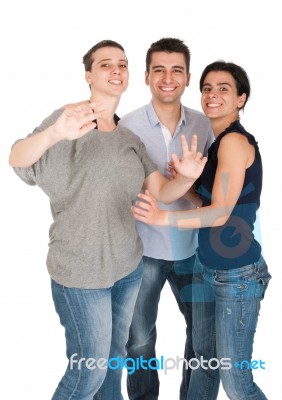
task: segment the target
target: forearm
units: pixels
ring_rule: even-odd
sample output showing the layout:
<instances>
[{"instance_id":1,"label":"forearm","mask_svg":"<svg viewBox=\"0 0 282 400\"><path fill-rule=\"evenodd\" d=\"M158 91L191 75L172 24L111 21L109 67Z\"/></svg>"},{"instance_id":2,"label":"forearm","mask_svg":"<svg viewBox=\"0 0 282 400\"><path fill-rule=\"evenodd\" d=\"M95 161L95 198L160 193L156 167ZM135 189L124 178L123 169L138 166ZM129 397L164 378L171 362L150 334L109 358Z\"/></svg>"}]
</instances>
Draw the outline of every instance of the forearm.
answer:
<instances>
[{"instance_id":1,"label":"forearm","mask_svg":"<svg viewBox=\"0 0 282 400\"><path fill-rule=\"evenodd\" d=\"M191 187L195 181L187 179L180 176L177 176L174 180L168 181L165 182L160 188L159 193L157 197L158 200L166 204L172 203L174 201L184 196Z\"/></svg>"},{"instance_id":2,"label":"forearm","mask_svg":"<svg viewBox=\"0 0 282 400\"><path fill-rule=\"evenodd\" d=\"M26 138L16 143L13 147L10 154L9 160L9 164L13 167L26 168L32 165L51 147L59 141L52 126L51 126L44 131L43 131L35 135Z\"/></svg>"},{"instance_id":3,"label":"forearm","mask_svg":"<svg viewBox=\"0 0 282 400\"><path fill-rule=\"evenodd\" d=\"M194 205L196 207L201 207L202 205L202 200L200 196L196 193L193 187L191 187L186 193L183 197L188 201Z\"/></svg>"},{"instance_id":4,"label":"forearm","mask_svg":"<svg viewBox=\"0 0 282 400\"><path fill-rule=\"evenodd\" d=\"M164 225L173 226L184 229L195 229L209 227L216 227L224 225L227 221L233 209L233 205L229 207L227 206L220 207L218 206L209 206L187 211L164 211L163 217L164 219Z\"/></svg>"}]
</instances>

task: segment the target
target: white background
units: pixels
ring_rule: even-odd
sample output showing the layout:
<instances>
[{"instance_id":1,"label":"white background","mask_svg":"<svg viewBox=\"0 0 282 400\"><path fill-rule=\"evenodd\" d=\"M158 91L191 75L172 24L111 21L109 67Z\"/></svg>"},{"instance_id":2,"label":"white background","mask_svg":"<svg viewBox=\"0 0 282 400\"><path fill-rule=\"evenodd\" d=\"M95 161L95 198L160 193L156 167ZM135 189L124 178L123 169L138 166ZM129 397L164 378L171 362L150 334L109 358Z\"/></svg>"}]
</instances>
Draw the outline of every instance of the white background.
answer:
<instances>
[{"instance_id":1,"label":"white background","mask_svg":"<svg viewBox=\"0 0 282 400\"><path fill-rule=\"evenodd\" d=\"M278 1L216 0L141 1L39 0L2 0L0 7L1 72L0 77L1 120L0 173L1 186L0 229L1 252L0 257L1 274L0 287L1 322L0 335L0 399L49 400L66 366L64 333L53 308L45 262L47 252L48 230L51 220L48 199L38 188L30 187L19 180L8 165L8 156L12 142L28 133L56 108L63 104L87 99L89 95L81 60L84 53L97 42L103 39L116 40L124 46L129 59L130 87L123 97L117 114L121 115L150 101L150 91L144 84L145 52L152 42L163 37L179 37L191 48L191 83L183 98L183 103L200 111L200 94L198 87L200 73L207 64L220 58L240 64L247 70L252 84L252 94L242 119L243 124L258 140L264 163L264 184L260 217L264 253L273 277L262 306L255 342L253 358L265 361L267 370L254 372L255 378L270 400L280 400L279 388L281 384L280 362L281 356L281 336L278 327L281 322L281 297L278 283L281 278L280 238L279 227L280 223L281 165L280 153L281 139L281 14ZM161 300L158 323L158 354L167 357L182 356L185 338L183 321L169 289L165 287ZM177 400L181 372L174 369L165 376L161 374L161 400ZM220 390L219 400L227 399Z\"/></svg>"}]
</instances>

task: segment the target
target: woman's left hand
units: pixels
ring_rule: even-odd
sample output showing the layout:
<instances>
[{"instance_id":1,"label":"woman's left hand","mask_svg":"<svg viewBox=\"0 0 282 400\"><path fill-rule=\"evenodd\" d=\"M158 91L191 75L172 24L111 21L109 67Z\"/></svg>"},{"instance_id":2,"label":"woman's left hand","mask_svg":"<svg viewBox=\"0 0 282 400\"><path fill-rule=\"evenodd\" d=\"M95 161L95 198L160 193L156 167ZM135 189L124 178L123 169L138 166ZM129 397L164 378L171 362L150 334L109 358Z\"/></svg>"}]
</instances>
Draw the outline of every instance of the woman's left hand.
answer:
<instances>
[{"instance_id":1,"label":"woman's left hand","mask_svg":"<svg viewBox=\"0 0 282 400\"><path fill-rule=\"evenodd\" d=\"M168 215L167 211L159 210L157 202L155 198L151 196L147 189L144 194L139 194L138 197L143 201L136 201L134 206L131 207L131 211L134 218L137 220L150 225L168 226Z\"/></svg>"},{"instance_id":2,"label":"woman's left hand","mask_svg":"<svg viewBox=\"0 0 282 400\"><path fill-rule=\"evenodd\" d=\"M183 159L179 159L175 152L172 156L173 165L176 172L183 177L190 180L194 181L200 176L207 161L207 157L203 157L202 153L197 152L197 136L193 134L192 138L190 151L185 137L185 136L181 134L182 158Z\"/></svg>"}]
</instances>

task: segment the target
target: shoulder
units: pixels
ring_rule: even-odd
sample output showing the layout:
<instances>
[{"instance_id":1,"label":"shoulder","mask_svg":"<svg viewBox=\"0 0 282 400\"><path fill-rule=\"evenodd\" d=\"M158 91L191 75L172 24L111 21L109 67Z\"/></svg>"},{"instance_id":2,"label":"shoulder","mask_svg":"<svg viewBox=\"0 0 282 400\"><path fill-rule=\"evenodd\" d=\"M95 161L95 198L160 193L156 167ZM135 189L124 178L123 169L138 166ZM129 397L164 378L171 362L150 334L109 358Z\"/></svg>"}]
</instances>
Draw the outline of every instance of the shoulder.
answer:
<instances>
[{"instance_id":1,"label":"shoulder","mask_svg":"<svg viewBox=\"0 0 282 400\"><path fill-rule=\"evenodd\" d=\"M249 144L248 139L245 135L239 132L235 131L233 132L231 131L227 134L223 135L220 141L220 145L237 146L244 146Z\"/></svg>"},{"instance_id":2,"label":"shoulder","mask_svg":"<svg viewBox=\"0 0 282 400\"><path fill-rule=\"evenodd\" d=\"M257 142L254 136L247 131L241 124L239 120L235 121L219 135L218 140L218 142L224 141L226 143L248 143L257 147Z\"/></svg>"},{"instance_id":3,"label":"shoulder","mask_svg":"<svg viewBox=\"0 0 282 400\"><path fill-rule=\"evenodd\" d=\"M194 126L197 130L202 131L207 133L212 131L210 120L204 115L204 113L198 110L193 109L186 106L183 106L183 111L187 122L190 126Z\"/></svg>"},{"instance_id":4,"label":"shoulder","mask_svg":"<svg viewBox=\"0 0 282 400\"><path fill-rule=\"evenodd\" d=\"M191 118L203 121L208 123L209 125L209 120L204 114L204 113L198 110L194 109L188 107L183 105L183 108L184 114L190 118Z\"/></svg>"},{"instance_id":5,"label":"shoulder","mask_svg":"<svg viewBox=\"0 0 282 400\"><path fill-rule=\"evenodd\" d=\"M143 144L141 140L138 135L137 135L129 128L118 123L118 131L121 136L127 141L131 143L134 143Z\"/></svg>"},{"instance_id":6,"label":"shoulder","mask_svg":"<svg viewBox=\"0 0 282 400\"><path fill-rule=\"evenodd\" d=\"M121 117L119 121L119 124L123 124L122 125L132 121L135 122L137 118L143 115L145 115L147 106L143 106L130 112Z\"/></svg>"},{"instance_id":7,"label":"shoulder","mask_svg":"<svg viewBox=\"0 0 282 400\"><path fill-rule=\"evenodd\" d=\"M250 156L252 151L252 147L247 138L244 134L234 131L236 132L230 132L222 137L219 143L218 152L218 160L224 160L228 162L232 162L238 166L240 160L247 160Z\"/></svg>"}]
</instances>

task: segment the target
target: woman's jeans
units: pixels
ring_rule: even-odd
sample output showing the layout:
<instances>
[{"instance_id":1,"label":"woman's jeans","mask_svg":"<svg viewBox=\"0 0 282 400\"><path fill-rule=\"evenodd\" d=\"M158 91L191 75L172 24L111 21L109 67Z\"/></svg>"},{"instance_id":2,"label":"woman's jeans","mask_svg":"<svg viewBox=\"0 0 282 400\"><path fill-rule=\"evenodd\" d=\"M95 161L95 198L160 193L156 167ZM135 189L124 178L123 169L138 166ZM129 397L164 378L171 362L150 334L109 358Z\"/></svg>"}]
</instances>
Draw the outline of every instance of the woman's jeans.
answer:
<instances>
[{"instance_id":1,"label":"woman's jeans","mask_svg":"<svg viewBox=\"0 0 282 400\"><path fill-rule=\"evenodd\" d=\"M258 262L237 269L225 270L217 270L206 268L196 257L193 285L193 344L199 367L192 370L187 400L213 400L217 398L220 380L229 399L236 400L265 400L266 397L254 382L250 363L252 359L253 344L260 307L260 303L263 298L271 276L268 272L267 266L262 256Z\"/></svg>"},{"instance_id":2,"label":"woman's jeans","mask_svg":"<svg viewBox=\"0 0 282 400\"><path fill-rule=\"evenodd\" d=\"M112 287L104 289L88 289L68 288L58 284L52 280L52 294L56 310L60 318L61 325L65 328L66 346L66 351L69 362L66 370L51 400L93 400L95 394L95 399L112 400L119 400L123 399L121 392L122 360L126 355L125 346L128 340L129 330L135 303L142 278L143 266L142 260L136 270L124 278L115 283Z\"/></svg>"}]
</instances>

